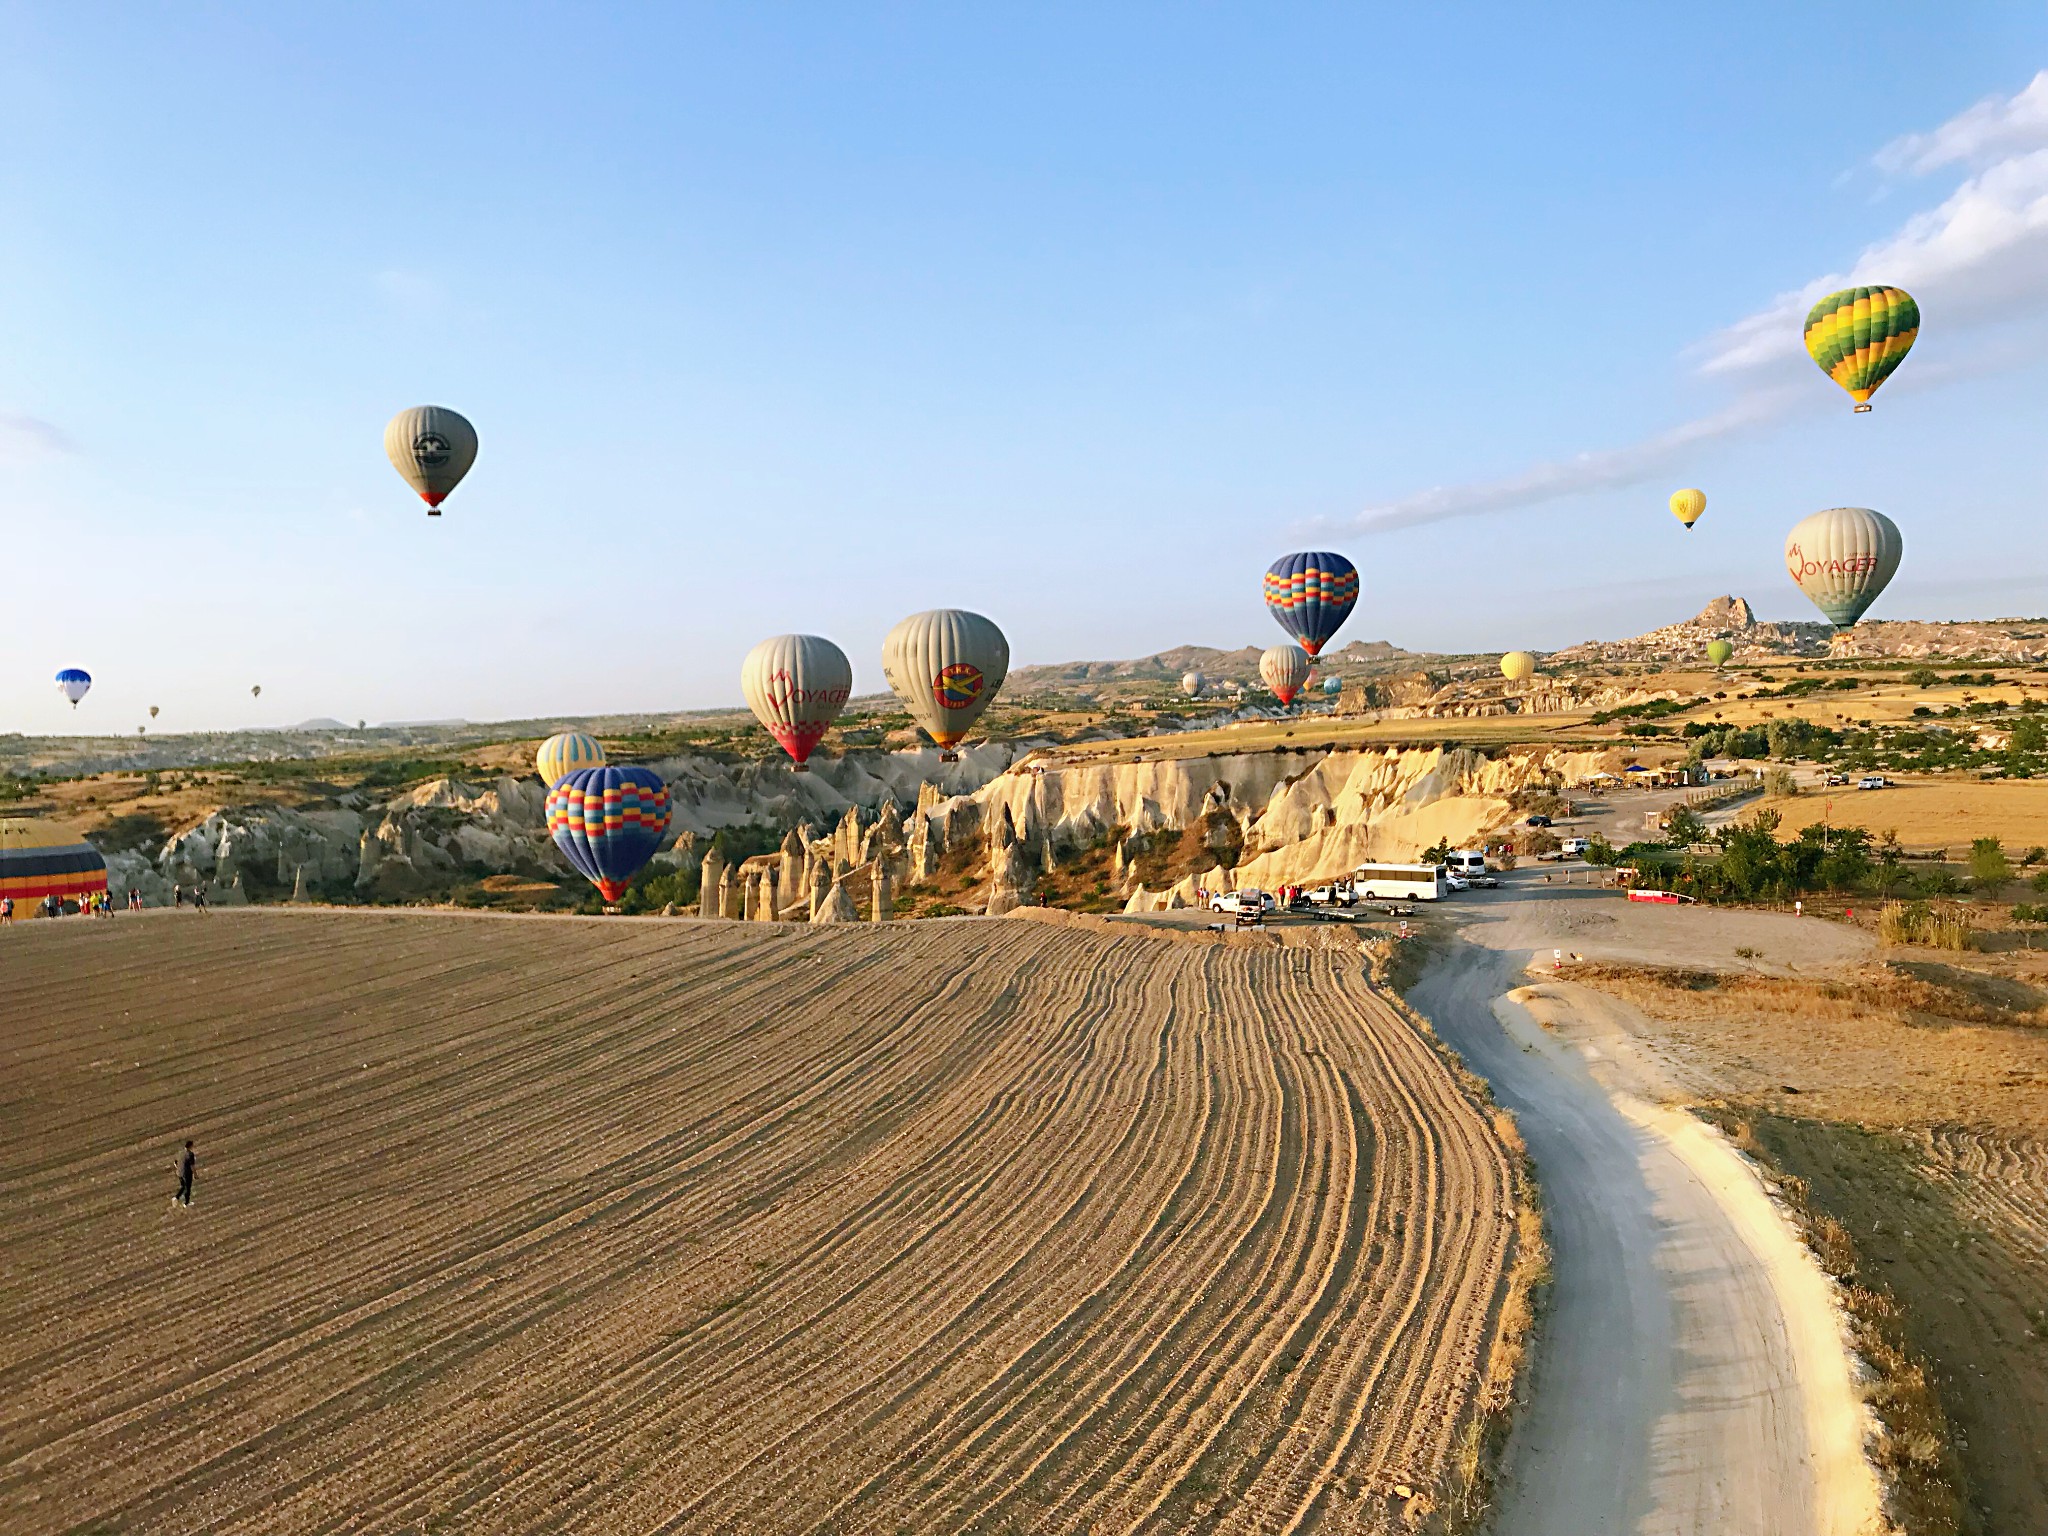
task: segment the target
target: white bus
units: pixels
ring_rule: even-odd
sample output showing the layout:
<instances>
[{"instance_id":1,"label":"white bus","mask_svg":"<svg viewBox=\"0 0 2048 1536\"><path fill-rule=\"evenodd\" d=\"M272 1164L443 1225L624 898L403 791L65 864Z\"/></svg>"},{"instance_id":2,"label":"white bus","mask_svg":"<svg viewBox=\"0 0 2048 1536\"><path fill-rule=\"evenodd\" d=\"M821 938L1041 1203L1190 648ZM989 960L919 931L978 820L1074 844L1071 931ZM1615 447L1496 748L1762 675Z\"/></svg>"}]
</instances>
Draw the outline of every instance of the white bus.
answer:
<instances>
[{"instance_id":1,"label":"white bus","mask_svg":"<svg viewBox=\"0 0 2048 1536\"><path fill-rule=\"evenodd\" d=\"M1441 900L1449 893L1442 866L1425 865L1374 864L1359 867L1351 877L1352 889L1360 900L1388 899Z\"/></svg>"}]
</instances>

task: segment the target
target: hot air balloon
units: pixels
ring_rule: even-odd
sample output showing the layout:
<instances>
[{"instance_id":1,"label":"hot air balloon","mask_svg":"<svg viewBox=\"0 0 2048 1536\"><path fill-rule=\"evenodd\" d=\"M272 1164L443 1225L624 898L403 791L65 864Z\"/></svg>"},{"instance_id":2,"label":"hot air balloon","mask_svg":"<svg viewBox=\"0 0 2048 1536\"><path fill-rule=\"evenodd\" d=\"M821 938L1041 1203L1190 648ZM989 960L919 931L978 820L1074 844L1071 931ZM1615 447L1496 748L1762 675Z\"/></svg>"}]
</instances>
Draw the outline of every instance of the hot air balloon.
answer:
<instances>
[{"instance_id":1,"label":"hot air balloon","mask_svg":"<svg viewBox=\"0 0 2048 1536\"><path fill-rule=\"evenodd\" d=\"M577 732L555 734L543 742L537 750L535 759L536 769L543 784L552 789L566 775L578 769L605 765L606 756L601 745L591 736Z\"/></svg>"},{"instance_id":2,"label":"hot air balloon","mask_svg":"<svg viewBox=\"0 0 2048 1536\"><path fill-rule=\"evenodd\" d=\"M1010 648L997 625L977 614L957 609L937 609L914 615L895 625L883 642L883 667L886 680L914 719L942 749L941 761L957 760L952 750L993 700L1007 674Z\"/></svg>"},{"instance_id":3,"label":"hot air balloon","mask_svg":"<svg viewBox=\"0 0 2048 1536\"><path fill-rule=\"evenodd\" d=\"M156 718L159 713L159 706L153 705L149 707L148 713L152 719Z\"/></svg>"},{"instance_id":4,"label":"hot air balloon","mask_svg":"<svg viewBox=\"0 0 2048 1536\"><path fill-rule=\"evenodd\" d=\"M1360 587L1356 566L1345 556L1329 552L1301 552L1284 556L1270 567L1264 578L1264 602L1282 628L1296 637L1307 656L1315 657L1355 608Z\"/></svg>"},{"instance_id":5,"label":"hot air balloon","mask_svg":"<svg viewBox=\"0 0 2048 1536\"><path fill-rule=\"evenodd\" d=\"M1528 652L1519 650L1505 653L1500 660L1500 670L1504 678L1511 682L1520 682L1532 676L1536 669L1535 658Z\"/></svg>"},{"instance_id":6,"label":"hot air balloon","mask_svg":"<svg viewBox=\"0 0 2048 1536\"><path fill-rule=\"evenodd\" d=\"M1336 676L1332 675L1324 678L1322 684L1322 690L1326 696L1336 696L1342 692L1342 680Z\"/></svg>"},{"instance_id":7,"label":"hot air balloon","mask_svg":"<svg viewBox=\"0 0 2048 1536\"><path fill-rule=\"evenodd\" d=\"M1676 491L1669 497L1669 507L1672 513L1688 530L1694 525L1705 510L1707 497L1698 489L1688 488Z\"/></svg>"},{"instance_id":8,"label":"hot air balloon","mask_svg":"<svg viewBox=\"0 0 2048 1536\"><path fill-rule=\"evenodd\" d=\"M428 505L429 515L439 516L441 503L455 489L472 466L478 451L478 437L470 422L452 409L429 405L400 411L385 429L385 448L392 464Z\"/></svg>"},{"instance_id":9,"label":"hot air balloon","mask_svg":"<svg viewBox=\"0 0 2048 1536\"><path fill-rule=\"evenodd\" d=\"M138 736L146 734L147 725L139 724L137 728Z\"/></svg>"},{"instance_id":10,"label":"hot air balloon","mask_svg":"<svg viewBox=\"0 0 2048 1536\"><path fill-rule=\"evenodd\" d=\"M251 690L252 698L259 698L262 691L261 685L252 685Z\"/></svg>"},{"instance_id":11,"label":"hot air balloon","mask_svg":"<svg viewBox=\"0 0 2048 1536\"><path fill-rule=\"evenodd\" d=\"M1788 574L1806 595L1839 629L1853 625L1887 586L1899 567L1903 546L1899 529L1888 517L1868 508L1844 507L1820 511L1796 524L1785 543Z\"/></svg>"},{"instance_id":12,"label":"hot air balloon","mask_svg":"<svg viewBox=\"0 0 2048 1536\"><path fill-rule=\"evenodd\" d=\"M55 687L70 703L74 709L91 688L92 682L90 675L82 669L66 668L55 674Z\"/></svg>"},{"instance_id":13,"label":"hot air balloon","mask_svg":"<svg viewBox=\"0 0 2048 1536\"><path fill-rule=\"evenodd\" d=\"M1268 648L1261 654L1259 675L1283 706L1289 706L1306 683L1310 668L1308 658L1298 646L1282 645Z\"/></svg>"},{"instance_id":14,"label":"hot air balloon","mask_svg":"<svg viewBox=\"0 0 2048 1536\"><path fill-rule=\"evenodd\" d=\"M1200 696L1206 683L1204 675L1199 670L1192 670L1183 674L1180 683L1181 692L1190 698Z\"/></svg>"},{"instance_id":15,"label":"hot air balloon","mask_svg":"<svg viewBox=\"0 0 2048 1536\"><path fill-rule=\"evenodd\" d=\"M108 882L105 861L101 854L78 833L46 819L0 819L0 896L10 896L18 903L52 896L78 898L106 891Z\"/></svg>"},{"instance_id":16,"label":"hot air balloon","mask_svg":"<svg viewBox=\"0 0 2048 1536\"><path fill-rule=\"evenodd\" d=\"M604 765L573 770L551 788L545 802L546 823L554 841L572 865L596 885L606 902L617 902L632 878L657 851L668 824L670 812L669 792L663 780L651 770L638 765Z\"/></svg>"},{"instance_id":17,"label":"hot air balloon","mask_svg":"<svg viewBox=\"0 0 2048 1536\"><path fill-rule=\"evenodd\" d=\"M754 714L793 760L798 771L805 771L808 758L850 696L852 677L850 664L844 652L830 640L816 635L784 634L757 643L744 660L741 675L743 693Z\"/></svg>"},{"instance_id":18,"label":"hot air balloon","mask_svg":"<svg viewBox=\"0 0 2048 1536\"><path fill-rule=\"evenodd\" d=\"M1715 668L1721 667L1732 657L1734 650L1732 643L1725 639L1717 638L1708 642L1705 648L1706 657Z\"/></svg>"},{"instance_id":19,"label":"hot air balloon","mask_svg":"<svg viewBox=\"0 0 2048 1536\"><path fill-rule=\"evenodd\" d=\"M1822 299L1810 309L1803 328L1806 347L1816 364L1853 397L1855 413L1870 411L1869 397L1896 370L1914 343L1921 319L1916 302L1900 288L1863 286L1840 290Z\"/></svg>"}]
</instances>

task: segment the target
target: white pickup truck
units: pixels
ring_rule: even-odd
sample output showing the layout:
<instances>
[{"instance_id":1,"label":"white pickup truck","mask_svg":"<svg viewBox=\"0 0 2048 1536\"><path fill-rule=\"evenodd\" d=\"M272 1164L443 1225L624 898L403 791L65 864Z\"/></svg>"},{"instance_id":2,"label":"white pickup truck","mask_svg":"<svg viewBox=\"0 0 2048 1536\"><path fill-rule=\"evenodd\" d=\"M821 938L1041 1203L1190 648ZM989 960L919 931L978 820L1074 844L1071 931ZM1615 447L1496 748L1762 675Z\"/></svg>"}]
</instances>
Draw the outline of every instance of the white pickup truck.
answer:
<instances>
[{"instance_id":1,"label":"white pickup truck","mask_svg":"<svg viewBox=\"0 0 2048 1536\"><path fill-rule=\"evenodd\" d=\"M1210 897L1209 908L1213 913L1241 914L1246 912L1259 913L1273 910L1276 904L1273 895L1255 889L1247 889L1231 892L1217 892Z\"/></svg>"}]
</instances>

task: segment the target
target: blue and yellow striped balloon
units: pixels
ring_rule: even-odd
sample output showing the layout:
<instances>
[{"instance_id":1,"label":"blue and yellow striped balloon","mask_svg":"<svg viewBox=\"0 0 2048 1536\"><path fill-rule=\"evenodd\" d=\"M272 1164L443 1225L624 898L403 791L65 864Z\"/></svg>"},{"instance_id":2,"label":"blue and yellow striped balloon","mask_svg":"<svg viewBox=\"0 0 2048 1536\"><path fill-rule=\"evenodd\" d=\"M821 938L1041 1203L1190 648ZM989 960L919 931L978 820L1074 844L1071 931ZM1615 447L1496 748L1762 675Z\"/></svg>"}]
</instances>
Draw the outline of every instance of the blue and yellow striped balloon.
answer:
<instances>
[{"instance_id":1,"label":"blue and yellow striped balloon","mask_svg":"<svg viewBox=\"0 0 2048 1536\"><path fill-rule=\"evenodd\" d=\"M590 736L576 731L553 735L542 743L536 753L536 768L543 783L551 789L567 774L581 768L605 765L606 756L600 744Z\"/></svg>"},{"instance_id":2,"label":"blue and yellow striped balloon","mask_svg":"<svg viewBox=\"0 0 2048 1536\"><path fill-rule=\"evenodd\" d=\"M1264 601L1278 623L1299 642L1311 658L1332 638L1356 605L1359 593L1359 576L1355 565L1345 556L1330 552L1301 552L1284 556L1270 567L1264 578Z\"/></svg>"}]
</instances>

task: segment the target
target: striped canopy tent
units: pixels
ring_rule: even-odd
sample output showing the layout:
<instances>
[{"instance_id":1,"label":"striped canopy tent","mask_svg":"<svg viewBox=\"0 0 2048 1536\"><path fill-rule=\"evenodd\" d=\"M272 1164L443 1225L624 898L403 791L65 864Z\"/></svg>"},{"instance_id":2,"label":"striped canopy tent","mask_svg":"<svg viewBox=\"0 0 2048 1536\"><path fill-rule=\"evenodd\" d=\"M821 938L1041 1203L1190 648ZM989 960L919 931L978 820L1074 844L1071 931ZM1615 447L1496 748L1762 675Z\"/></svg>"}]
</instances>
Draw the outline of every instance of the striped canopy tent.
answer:
<instances>
[{"instance_id":1,"label":"striped canopy tent","mask_svg":"<svg viewBox=\"0 0 2048 1536\"><path fill-rule=\"evenodd\" d=\"M0 896L12 897L18 904L52 895L72 899L107 890L108 880L104 857L77 833L61 824L37 819L0 819Z\"/></svg>"}]
</instances>

